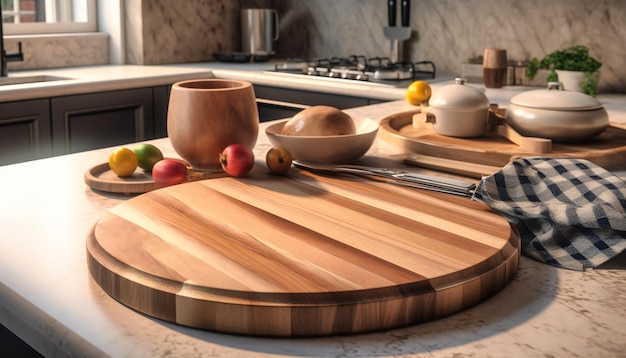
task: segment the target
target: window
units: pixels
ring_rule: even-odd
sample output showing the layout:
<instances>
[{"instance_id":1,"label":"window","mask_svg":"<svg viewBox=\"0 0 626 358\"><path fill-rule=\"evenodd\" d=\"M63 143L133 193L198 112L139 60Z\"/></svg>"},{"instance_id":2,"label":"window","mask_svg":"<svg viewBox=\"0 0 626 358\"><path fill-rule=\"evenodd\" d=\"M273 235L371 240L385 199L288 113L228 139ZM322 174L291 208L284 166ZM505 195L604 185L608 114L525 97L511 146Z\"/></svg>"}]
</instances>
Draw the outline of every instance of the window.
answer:
<instances>
[{"instance_id":1,"label":"window","mask_svg":"<svg viewBox=\"0 0 626 358\"><path fill-rule=\"evenodd\" d=\"M0 0L2 8L2 19L5 35L26 34L63 33L72 32L92 32L97 31L96 12L96 7L95 0Z\"/></svg>"}]
</instances>

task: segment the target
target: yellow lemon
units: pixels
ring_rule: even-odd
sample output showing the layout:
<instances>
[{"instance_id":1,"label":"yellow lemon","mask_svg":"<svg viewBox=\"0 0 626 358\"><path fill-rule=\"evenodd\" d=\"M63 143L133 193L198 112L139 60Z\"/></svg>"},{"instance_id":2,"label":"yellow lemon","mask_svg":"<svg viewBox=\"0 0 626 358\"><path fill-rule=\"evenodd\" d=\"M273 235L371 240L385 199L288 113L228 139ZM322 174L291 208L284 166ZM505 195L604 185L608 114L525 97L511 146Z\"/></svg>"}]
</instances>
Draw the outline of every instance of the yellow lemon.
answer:
<instances>
[{"instance_id":1,"label":"yellow lemon","mask_svg":"<svg viewBox=\"0 0 626 358\"><path fill-rule=\"evenodd\" d=\"M112 171L116 174L121 177L128 176L134 173L138 165L138 161L137 156L133 151L125 147L122 147L117 149L110 155L109 160L109 165Z\"/></svg>"},{"instance_id":2,"label":"yellow lemon","mask_svg":"<svg viewBox=\"0 0 626 358\"><path fill-rule=\"evenodd\" d=\"M423 102L428 101L431 96L432 92L430 85L424 81L418 80L411 83L407 89L406 95L406 99L410 104L415 105L419 105Z\"/></svg>"}]
</instances>

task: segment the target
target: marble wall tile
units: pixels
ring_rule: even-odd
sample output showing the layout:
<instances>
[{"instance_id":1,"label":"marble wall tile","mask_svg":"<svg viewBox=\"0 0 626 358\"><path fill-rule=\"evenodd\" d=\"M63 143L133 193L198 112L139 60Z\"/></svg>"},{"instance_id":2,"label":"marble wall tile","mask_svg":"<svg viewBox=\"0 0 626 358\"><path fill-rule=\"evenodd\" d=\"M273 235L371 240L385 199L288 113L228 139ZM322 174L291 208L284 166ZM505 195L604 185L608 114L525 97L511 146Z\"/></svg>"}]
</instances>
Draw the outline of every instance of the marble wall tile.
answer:
<instances>
[{"instance_id":1,"label":"marble wall tile","mask_svg":"<svg viewBox=\"0 0 626 358\"><path fill-rule=\"evenodd\" d=\"M169 0L129 0L130 3L141 2L139 13L133 3L132 9L127 9L126 17L133 17L126 21L127 29L132 38L127 37L127 62L131 64L141 64L146 65L172 63L205 61L213 59L213 54L220 52L230 53L239 50L240 38L240 9L247 7L269 7L272 1L254 0L233 1L229 0L187 0L174 3Z\"/></svg>"},{"instance_id":2,"label":"marble wall tile","mask_svg":"<svg viewBox=\"0 0 626 358\"><path fill-rule=\"evenodd\" d=\"M24 55L24 61L18 62L9 62L7 66L9 71L18 70L35 69L108 64L109 62L108 43L109 39L108 35L101 33L93 34L72 34L56 36L12 36L4 40L7 53L13 53L18 51L18 42L22 42L22 51Z\"/></svg>"},{"instance_id":3,"label":"marble wall tile","mask_svg":"<svg viewBox=\"0 0 626 358\"><path fill-rule=\"evenodd\" d=\"M124 20L124 39L125 61L129 64L141 64L144 62L143 51L144 47L143 38L143 29L142 0L127 0L123 2Z\"/></svg>"},{"instance_id":4,"label":"marble wall tile","mask_svg":"<svg viewBox=\"0 0 626 358\"><path fill-rule=\"evenodd\" d=\"M507 49L509 60L524 61L536 57L540 58L553 50L579 44L588 46L592 54L602 62L600 87L602 91L626 91L626 67L622 65L626 54L626 8L620 0L413 0L411 11L412 37L403 43L405 59L413 61L428 60L435 62L440 71L459 73L461 63L480 55L486 47L501 47ZM382 33L387 20L386 2L379 0L269 0L265 1L187 0L174 7L166 0L142 1L144 64L211 60L213 52L237 51L239 44L239 9L245 7L274 7L280 13L280 37L276 45L277 57L311 58L342 55L361 54L369 57L390 55L389 42Z\"/></svg>"},{"instance_id":5,"label":"marble wall tile","mask_svg":"<svg viewBox=\"0 0 626 358\"><path fill-rule=\"evenodd\" d=\"M405 59L413 61L430 60L436 63L439 70L458 73L460 65L467 59L481 55L485 47L499 47L507 49L509 60L525 61L535 57L540 58L554 50L573 45L585 45L589 47L591 54L603 63L600 73L600 90L626 92L626 68L623 64L626 53L626 8L622 0L428 0L412 0L411 16L412 37L404 43ZM277 54L287 57L320 57L336 55L363 54L367 56L378 56L389 54L389 41L383 36L383 29L387 22L385 1L375 0L319 0L315 1L297 0L274 1L282 16L281 37L277 46Z\"/></svg>"}]
</instances>

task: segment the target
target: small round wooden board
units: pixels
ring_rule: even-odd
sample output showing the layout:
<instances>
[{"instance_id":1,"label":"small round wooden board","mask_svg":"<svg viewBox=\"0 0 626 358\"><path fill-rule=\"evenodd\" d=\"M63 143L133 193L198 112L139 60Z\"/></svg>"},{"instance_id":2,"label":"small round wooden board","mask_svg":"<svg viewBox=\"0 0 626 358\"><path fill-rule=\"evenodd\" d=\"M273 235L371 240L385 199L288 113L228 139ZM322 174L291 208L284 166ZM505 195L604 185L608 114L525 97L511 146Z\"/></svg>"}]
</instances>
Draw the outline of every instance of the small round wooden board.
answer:
<instances>
[{"instance_id":1,"label":"small round wooden board","mask_svg":"<svg viewBox=\"0 0 626 358\"><path fill-rule=\"evenodd\" d=\"M133 194L144 193L156 189L156 185L153 180L151 174L139 168L130 176L124 177L117 176L110 168L108 163L101 163L87 170L84 174L84 180L87 185L93 189L106 192L128 194Z\"/></svg>"},{"instance_id":2,"label":"small round wooden board","mask_svg":"<svg viewBox=\"0 0 626 358\"><path fill-rule=\"evenodd\" d=\"M138 167L132 175L124 177L117 176L110 168L108 163L101 163L87 170L84 174L84 182L92 189L111 193L132 194L139 194L154 190L158 188L153 179L151 174ZM194 181L211 178L223 177L227 174L223 171L209 172L199 172L195 171L188 165L186 182Z\"/></svg>"},{"instance_id":3,"label":"small round wooden board","mask_svg":"<svg viewBox=\"0 0 626 358\"><path fill-rule=\"evenodd\" d=\"M344 176L329 176L292 169L286 177L258 171L241 178L226 177L193 182L156 190L135 197L106 212L95 225L86 240L89 271L96 282L112 297L131 308L163 320L197 328L237 334L264 336L311 336L348 334L389 329L439 318L480 303L505 287L517 271L519 256L519 236L506 220L483 205L466 198Z\"/></svg>"}]
</instances>

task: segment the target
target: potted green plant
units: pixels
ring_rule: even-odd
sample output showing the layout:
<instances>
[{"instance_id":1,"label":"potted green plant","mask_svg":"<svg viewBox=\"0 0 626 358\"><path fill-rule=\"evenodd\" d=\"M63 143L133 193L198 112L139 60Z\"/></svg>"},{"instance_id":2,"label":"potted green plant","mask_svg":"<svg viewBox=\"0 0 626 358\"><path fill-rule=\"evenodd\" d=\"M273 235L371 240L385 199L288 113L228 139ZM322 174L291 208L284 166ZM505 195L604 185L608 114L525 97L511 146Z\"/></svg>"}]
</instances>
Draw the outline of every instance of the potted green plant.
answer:
<instances>
[{"instance_id":1,"label":"potted green plant","mask_svg":"<svg viewBox=\"0 0 626 358\"><path fill-rule=\"evenodd\" d=\"M590 56L588 48L584 46L577 45L550 53L540 61L536 57L531 60L526 70L526 78L533 79L539 69L548 69L550 72L547 78L547 82L563 81L566 74L560 71L575 71L580 73L580 80L577 81L581 91L594 97L597 90L598 78L598 70L602 64L594 58Z\"/></svg>"}]
</instances>

